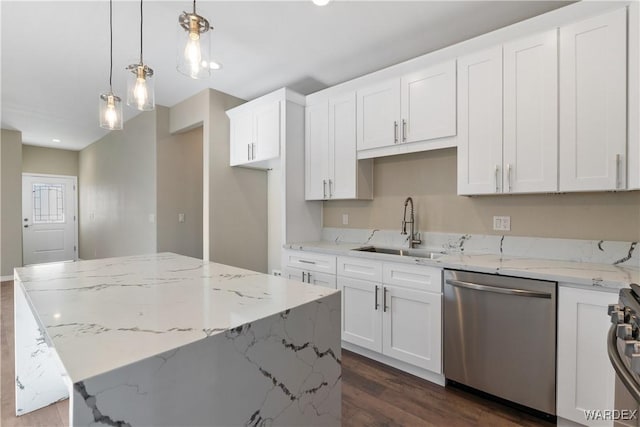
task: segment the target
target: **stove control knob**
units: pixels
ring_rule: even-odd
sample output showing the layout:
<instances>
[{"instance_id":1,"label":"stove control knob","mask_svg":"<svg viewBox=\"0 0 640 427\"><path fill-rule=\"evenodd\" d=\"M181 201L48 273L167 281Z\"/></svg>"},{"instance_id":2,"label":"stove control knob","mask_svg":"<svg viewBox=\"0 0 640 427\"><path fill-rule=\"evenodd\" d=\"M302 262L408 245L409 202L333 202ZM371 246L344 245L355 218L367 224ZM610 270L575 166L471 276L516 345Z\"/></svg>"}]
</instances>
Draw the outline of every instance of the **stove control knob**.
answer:
<instances>
[{"instance_id":1,"label":"stove control knob","mask_svg":"<svg viewBox=\"0 0 640 427\"><path fill-rule=\"evenodd\" d=\"M634 354L630 356L630 364L631 370L637 374L640 374L640 354Z\"/></svg>"},{"instance_id":2,"label":"stove control knob","mask_svg":"<svg viewBox=\"0 0 640 427\"><path fill-rule=\"evenodd\" d=\"M632 337L632 326L629 324L623 323L617 325L617 331L616 336L621 339L626 340Z\"/></svg>"},{"instance_id":3,"label":"stove control knob","mask_svg":"<svg viewBox=\"0 0 640 427\"><path fill-rule=\"evenodd\" d=\"M614 311L610 312L611 322L611 323L615 324L619 324L624 322L624 312L620 310L616 311Z\"/></svg>"},{"instance_id":4,"label":"stove control knob","mask_svg":"<svg viewBox=\"0 0 640 427\"><path fill-rule=\"evenodd\" d=\"M609 304L608 307L608 314L611 315L613 311L614 312L620 311L623 309L617 304Z\"/></svg>"},{"instance_id":5,"label":"stove control knob","mask_svg":"<svg viewBox=\"0 0 640 427\"><path fill-rule=\"evenodd\" d=\"M627 357L631 357L636 354L640 354L640 342L633 340L625 340L625 345L624 350L625 354Z\"/></svg>"}]
</instances>

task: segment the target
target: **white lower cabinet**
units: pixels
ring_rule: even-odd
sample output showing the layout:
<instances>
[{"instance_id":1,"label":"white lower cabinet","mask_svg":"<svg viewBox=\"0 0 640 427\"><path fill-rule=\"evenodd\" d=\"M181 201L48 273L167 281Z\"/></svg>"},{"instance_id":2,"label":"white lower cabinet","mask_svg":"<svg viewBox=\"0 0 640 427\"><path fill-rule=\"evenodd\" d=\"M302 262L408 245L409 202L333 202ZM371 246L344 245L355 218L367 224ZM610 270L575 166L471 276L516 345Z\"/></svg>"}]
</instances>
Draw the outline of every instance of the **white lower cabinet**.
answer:
<instances>
[{"instance_id":1,"label":"white lower cabinet","mask_svg":"<svg viewBox=\"0 0 640 427\"><path fill-rule=\"evenodd\" d=\"M338 273L337 286L342 292L342 339L347 342L438 374L442 373L442 287L441 270L436 268L382 262L339 256L337 265ZM398 285L403 281L397 277L409 278L409 286ZM396 278L393 284L385 281L392 277ZM419 277L423 279L421 287ZM378 281L382 277L383 282Z\"/></svg>"},{"instance_id":2,"label":"white lower cabinet","mask_svg":"<svg viewBox=\"0 0 640 427\"><path fill-rule=\"evenodd\" d=\"M585 410L605 410L614 408L615 373L607 356L607 334L610 324L607 314L608 304L618 303L618 293L598 291L560 286L558 300L557 399L557 416L569 420L588 426L613 426L613 421L586 421Z\"/></svg>"},{"instance_id":3,"label":"white lower cabinet","mask_svg":"<svg viewBox=\"0 0 640 427\"><path fill-rule=\"evenodd\" d=\"M297 269L298 268L285 268L283 271L283 277L293 280L297 280L302 282L334 289L336 288L336 276L332 274L320 273L314 271Z\"/></svg>"}]
</instances>

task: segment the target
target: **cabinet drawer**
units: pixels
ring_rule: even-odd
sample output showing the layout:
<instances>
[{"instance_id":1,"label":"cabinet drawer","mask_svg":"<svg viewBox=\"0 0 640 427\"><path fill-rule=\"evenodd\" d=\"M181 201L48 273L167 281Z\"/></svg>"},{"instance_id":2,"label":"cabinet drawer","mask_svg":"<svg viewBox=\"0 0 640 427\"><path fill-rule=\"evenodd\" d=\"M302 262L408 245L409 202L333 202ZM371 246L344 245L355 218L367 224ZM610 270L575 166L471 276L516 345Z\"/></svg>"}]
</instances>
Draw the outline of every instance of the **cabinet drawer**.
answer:
<instances>
[{"instance_id":1,"label":"cabinet drawer","mask_svg":"<svg viewBox=\"0 0 640 427\"><path fill-rule=\"evenodd\" d=\"M340 276L376 282L382 282L382 262L374 261L365 259L350 257L338 257L337 274Z\"/></svg>"},{"instance_id":2,"label":"cabinet drawer","mask_svg":"<svg viewBox=\"0 0 640 427\"><path fill-rule=\"evenodd\" d=\"M396 285L426 291L442 293L442 270L437 268L394 263L384 263L383 272L383 284Z\"/></svg>"},{"instance_id":3,"label":"cabinet drawer","mask_svg":"<svg viewBox=\"0 0 640 427\"><path fill-rule=\"evenodd\" d=\"M288 267L296 268L308 271L320 272L321 273L336 274L336 257L334 256L307 252L308 251L285 251L285 257L284 264Z\"/></svg>"}]
</instances>

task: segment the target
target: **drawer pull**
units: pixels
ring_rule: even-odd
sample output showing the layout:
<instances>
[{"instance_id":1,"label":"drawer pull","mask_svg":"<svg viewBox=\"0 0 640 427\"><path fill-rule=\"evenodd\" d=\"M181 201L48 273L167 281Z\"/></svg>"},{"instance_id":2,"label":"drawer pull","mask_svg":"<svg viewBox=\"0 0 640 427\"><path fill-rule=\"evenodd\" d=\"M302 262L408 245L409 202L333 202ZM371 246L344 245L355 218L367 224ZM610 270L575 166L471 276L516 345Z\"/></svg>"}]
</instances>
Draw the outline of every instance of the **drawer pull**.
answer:
<instances>
[{"instance_id":1,"label":"drawer pull","mask_svg":"<svg viewBox=\"0 0 640 427\"><path fill-rule=\"evenodd\" d=\"M300 263L311 264L315 265L316 263L315 261L301 260L299 260Z\"/></svg>"}]
</instances>

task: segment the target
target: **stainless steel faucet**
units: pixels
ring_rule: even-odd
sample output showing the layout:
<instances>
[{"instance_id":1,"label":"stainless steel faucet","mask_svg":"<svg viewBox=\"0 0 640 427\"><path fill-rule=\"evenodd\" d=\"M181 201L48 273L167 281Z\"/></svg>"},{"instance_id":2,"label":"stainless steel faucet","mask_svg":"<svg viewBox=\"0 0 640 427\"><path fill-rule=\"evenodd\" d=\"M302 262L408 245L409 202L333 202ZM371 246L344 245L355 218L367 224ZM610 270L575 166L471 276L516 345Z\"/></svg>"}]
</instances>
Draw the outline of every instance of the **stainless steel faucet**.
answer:
<instances>
[{"instance_id":1,"label":"stainless steel faucet","mask_svg":"<svg viewBox=\"0 0 640 427\"><path fill-rule=\"evenodd\" d=\"M421 241L419 237L419 233L414 233L414 225L415 221L414 216L414 206L413 201L411 197L407 197L404 203L404 211L402 223L402 228L401 235L407 235L406 226L408 224L410 224L410 235L408 239L409 243L409 248L414 248L416 244L421 244ZM410 219L408 222L406 218L407 212L407 208L408 204L411 204L410 211Z\"/></svg>"}]
</instances>

